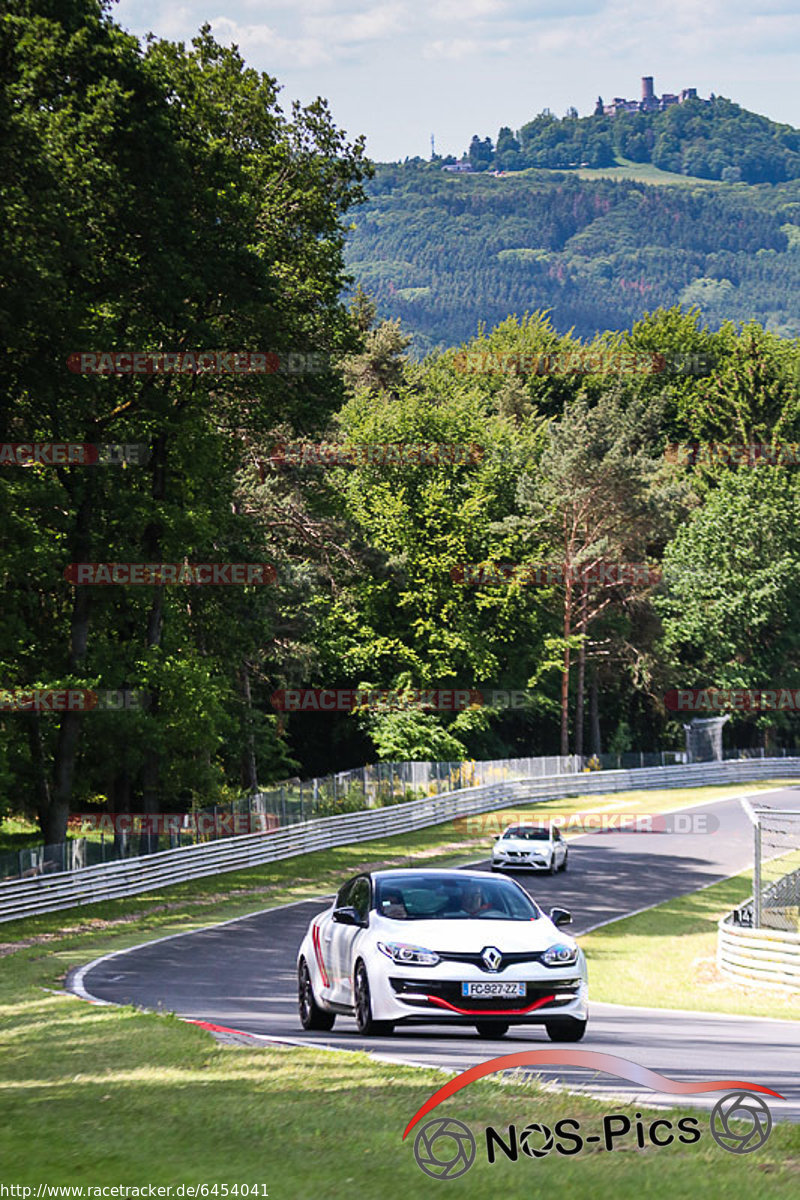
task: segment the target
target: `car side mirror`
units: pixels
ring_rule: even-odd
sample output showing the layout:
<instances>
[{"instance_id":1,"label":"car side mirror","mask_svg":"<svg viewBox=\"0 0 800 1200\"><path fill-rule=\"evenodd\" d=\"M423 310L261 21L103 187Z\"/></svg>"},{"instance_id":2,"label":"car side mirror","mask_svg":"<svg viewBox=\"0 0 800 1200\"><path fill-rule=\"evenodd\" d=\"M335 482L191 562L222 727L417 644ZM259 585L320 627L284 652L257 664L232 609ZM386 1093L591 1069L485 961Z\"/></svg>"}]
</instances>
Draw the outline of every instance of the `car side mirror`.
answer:
<instances>
[{"instance_id":1,"label":"car side mirror","mask_svg":"<svg viewBox=\"0 0 800 1200\"><path fill-rule=\"evenodd\" d=\"M355 908L351 906L345 906L335 909L332 915L333 921L344 925L363 927L366 923Z\"/></svg>"},{"instance_id":2,"label":"car side mirror","mask_svg":"<svg viewBox=\"0 0 800 1200\"><path fill-rule=\"evenodd\" d=\"M562 926L572 923L572 919L571 912L565 909L556 907L550 910L550 918L555 926Z\"/></svg>"}]
</instances>

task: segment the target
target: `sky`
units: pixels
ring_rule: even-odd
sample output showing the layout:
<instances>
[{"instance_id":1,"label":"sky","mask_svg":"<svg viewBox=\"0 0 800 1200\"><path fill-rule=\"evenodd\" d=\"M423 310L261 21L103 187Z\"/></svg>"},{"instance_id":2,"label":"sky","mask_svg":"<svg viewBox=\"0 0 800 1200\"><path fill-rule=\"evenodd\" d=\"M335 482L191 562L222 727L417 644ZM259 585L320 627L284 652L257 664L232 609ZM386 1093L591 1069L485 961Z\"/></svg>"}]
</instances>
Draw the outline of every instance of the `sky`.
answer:
<instances>
[{"instance_id":1,"label":"sky","mask_svg":"<svg viewBox=\"0 0 800 1200\"><path fill-rule=\"evenodd\" d=\"M237 44L248 65L274 76L282 86L281 102L286 112L295 98L305 104L320 95L328 100L336 125L352 137L366 134L368 155L379 162L430 156L432 133L437 154L462 154L474 134L495 138L501 125L516 130L547 106L559 117L573 104L583 116L593 111L597 96L639 98L642 75L654 75L656 94L696 86L699 96L722 95L775 120L800 127L800 0L561 0L300 0L120 0L112 11L119 24L141 38L147 33L187 43L206 20L221 44Z\"/></svg>"}]
</instances>

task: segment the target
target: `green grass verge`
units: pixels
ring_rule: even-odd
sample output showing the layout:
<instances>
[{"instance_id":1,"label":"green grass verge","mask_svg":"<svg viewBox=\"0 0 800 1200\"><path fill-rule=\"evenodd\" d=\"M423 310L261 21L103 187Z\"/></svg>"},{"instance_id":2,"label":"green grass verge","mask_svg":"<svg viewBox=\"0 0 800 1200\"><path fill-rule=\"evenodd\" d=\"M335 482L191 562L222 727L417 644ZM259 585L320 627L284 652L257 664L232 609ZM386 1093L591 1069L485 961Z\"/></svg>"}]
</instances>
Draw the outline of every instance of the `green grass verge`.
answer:
<instances>
[{"instance_id":1,"label":"green grass verge","mask_svg":"<svg viewBox=\"0 0 800 1200\"><path fill-rule=\"evenodd\" d=\"M42 844L43 838L38 826L30 820L24 817L8 816L0 821L0 857L12 854L17 851L28 847Z\"/></svg>"},{"instance_id":2,"label":"green grass verge","mask_svg":"<svg viewBox=\"0 0 800 1200\"><path fill-rule=\"evenodd\" d=\"M376 1062L367 1055L300 1049L220 1045L204 1032L173 1017L91 1005L53 990L66 969L119 945L117 938L95 933L63 934L46 948L31 947L6 956L0 971L0 1183L19 1185L264 1184L271 1198L335 1200L355 1194L422 1200L444 1185L423 1175L401 1133L414 1112L446 1078L442 1073ZM477 1083L443 1104L438 1112L466 1122L478 1139L479 1157L467 1176L447 1184L447 1194L474 1199L548 1194L556 1199L624 1200L640 1196L770 1198L796 1195L800 1162L800 1127L781 1123L761 1150L745 1158L727 1153L710 1140L706 1118L699 1113L700 1142L638 1149L631 1134L611 1153L594 1144L572 1158L559 1155L488 1165L482 1147L482 1131L490 1124L504 1133L509 1125L577 1119L584 1135L601 1134L603 1114L634 1112L631 1106L560 1093L521 1080ZM147 921L125 936L141 939ZM646 1123L658 1114L638 1105Z\"/></svg>"},{"instance_id":3,"label":"green grass verge","mask_svg":"<svg viewBox=\"0 0 800 1200\"><path fill-rule=\"evenodd\" d=\"M745 873L682 897L671 900L635 916L620 919L580 938L588 959L591 1000L617 1003L789 1019L800 1019L800 993L788 994L751 985L732 982L719 972L716 965L717 920L752 895L752 875Z\"/></svg>"}]
</instances>

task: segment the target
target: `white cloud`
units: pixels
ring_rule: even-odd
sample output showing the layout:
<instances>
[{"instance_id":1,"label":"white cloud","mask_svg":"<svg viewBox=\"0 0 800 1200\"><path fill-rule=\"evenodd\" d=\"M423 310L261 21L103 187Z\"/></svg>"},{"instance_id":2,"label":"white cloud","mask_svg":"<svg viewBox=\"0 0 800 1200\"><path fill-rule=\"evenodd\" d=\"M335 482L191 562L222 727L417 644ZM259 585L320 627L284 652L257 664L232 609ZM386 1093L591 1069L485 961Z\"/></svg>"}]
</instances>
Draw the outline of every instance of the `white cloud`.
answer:
<instances>
[{"instance_id":1,"label":"white cloud","mask_svg":"<svg viewBox=\"0 0 800 1200\"><path fill-rule=\"evenodd\" d=\"M428 9L429 14L435 19L446 20L455 20L461 22L470 21L476 18L483 19L507 12L510 5L504 0L436 0Z\"/></svg>"},{"instance_id":2,"label":"white cloud","mask_svg":"<svg viewBox=\"0 0 800 1200\"><path fill-rule=\"evenodd\" d=\"M273 70L277 67L312 68L332 61L330 50L321 39L313 37L286 38L268 25L241 25L227 17L222 16L209 20L216 40L225 45L236 43L246 59L250 53L263 62L263 51L270 53L264 69Z\"/></svg>"},{"instance_id":3,"label":"white cloud","mask_svg":"<svg viewBox=\"0 0 800 1200\"><path fill-rule=\"evenodd\" d=\"M459 60L477 57L484 59L492 58L500 54L506 54L511 51L513 44L512 39L497 39L491 40L479 39L454 38L437 40L427 43L423 49L423 57L427 59Z\"/></svg>"},{"instance_id":4,"label":"white cloud","mask_svg":"<svg viewBox=\"0 0 800 1200\"><path fill-rule=\"evenodd\" d=\"M325 17L312 16L304 19L303 26L310 34L341 44L345 44L372 41L390 36L408 26L409 15L403 6L393 4L375 8L370 8L364 12L347 12Z\"/></svg>"}]
</instances>

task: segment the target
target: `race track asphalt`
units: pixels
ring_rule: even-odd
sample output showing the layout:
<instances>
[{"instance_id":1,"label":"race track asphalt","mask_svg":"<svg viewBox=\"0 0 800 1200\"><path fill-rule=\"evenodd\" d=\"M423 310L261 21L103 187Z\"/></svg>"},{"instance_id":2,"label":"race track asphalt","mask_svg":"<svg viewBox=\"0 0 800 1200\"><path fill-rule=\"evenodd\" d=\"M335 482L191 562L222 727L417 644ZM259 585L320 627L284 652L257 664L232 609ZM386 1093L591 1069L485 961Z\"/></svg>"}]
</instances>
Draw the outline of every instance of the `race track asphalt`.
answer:
<instances>
[{"instance_id":1,"label":"race track asphalt","mask_svg":"<svg viewBox=\"0 0 800 1200\"><path fill-rule=\"evenodd\" d=\"M390 1038L361 1038L352 1019L340 1016L331 1033L305 1033L297 1021L295 953L309 923L331 900L323 897L154 942L100 960L72 973L66 985L81 994L107 1002L167 1010L188 1018L231 1028L261 1039L373 1052L383 1057L459 1071L493 1056L554 1046L541 1026L513 1028L505 1038L488 1041L458 1027L398 1026ZM698 825L716 826L714 833L591 833L569 840L569 871L552 876L517 874L517 878L547 911L553 904L572 910L574 935L616 918L706 886L752 866L753 836L749 819L737 798L683 810ZM800 1022L647 1009L647 995L630 996L631 1008L590 1002L590 1022L580 1048L618 1055L677 1080L741 1079L767 1086L785 1095L786 1101L768 1100L775 1119L800 1120ZM633 1099L644 1104L711 1107L721 1093L677 1098L651 1092L608 1075L591 1076L583 1067L542 1068L541 1077L595 1095ZM800 787L752 794L758 805L800 809Z\"/></svg>"}]
</instances>

